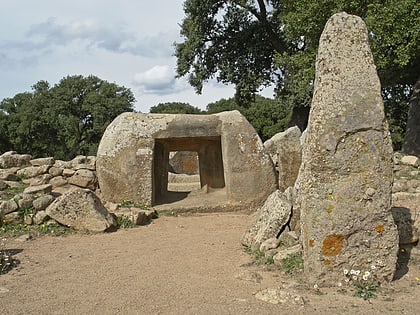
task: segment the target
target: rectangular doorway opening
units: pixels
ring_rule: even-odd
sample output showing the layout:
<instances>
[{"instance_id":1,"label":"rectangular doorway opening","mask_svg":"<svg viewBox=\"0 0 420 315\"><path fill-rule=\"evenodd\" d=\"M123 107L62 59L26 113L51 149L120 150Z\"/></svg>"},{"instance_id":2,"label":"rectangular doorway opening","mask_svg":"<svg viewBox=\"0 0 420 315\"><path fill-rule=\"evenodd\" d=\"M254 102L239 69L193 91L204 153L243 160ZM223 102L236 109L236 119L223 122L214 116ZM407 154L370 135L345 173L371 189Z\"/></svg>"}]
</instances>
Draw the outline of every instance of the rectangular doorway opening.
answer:
<instances>
[{"instance_id":1,"label":"rectangular doorway opening","mask_svg":"<svg viewBox=\"0 0 420 315\"><path fill-rule=\"evenodd\" d=\"M200 203L205 199L204 195L208 195L213 191L219 191L225 189L224 171L220 136L216 137L172 138L155 139L153 166L153 204L157 205L173 203L188 199L189 203L194 202Z\"/></svg>"}]
</instances>

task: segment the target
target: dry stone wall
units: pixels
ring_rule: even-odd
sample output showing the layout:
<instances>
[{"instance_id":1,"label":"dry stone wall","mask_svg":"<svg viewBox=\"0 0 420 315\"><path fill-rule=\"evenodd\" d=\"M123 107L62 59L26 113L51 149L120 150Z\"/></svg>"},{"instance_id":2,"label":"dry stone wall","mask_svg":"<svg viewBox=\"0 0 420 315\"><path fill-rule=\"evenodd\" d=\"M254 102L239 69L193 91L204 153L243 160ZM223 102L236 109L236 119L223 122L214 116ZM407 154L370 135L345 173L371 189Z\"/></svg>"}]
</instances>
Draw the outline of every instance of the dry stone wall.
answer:
<instances>
[{"instance_id":1,"label":"dry stone wall","mask_svg":"<svg viewBox=\"0 0 420 315\"><path fill-rule=\"evenodd\" d=\"M77 230L86 230L92 232L101 232L115 229L117 225L116 216L125 216L135 224L140 225L148 224L152 218L156 217L154 212L135 207L123 208L116 204L106 204L106 208L99 198L100 194L95 167L96 156L78 156L70 161L55 160L53 157L33 159L27 154L17 154L14 150L0 155L0 211L0 222L31 225L40 225L53 220L63 225L71 227Z\"/></svg>"}]
</instances>

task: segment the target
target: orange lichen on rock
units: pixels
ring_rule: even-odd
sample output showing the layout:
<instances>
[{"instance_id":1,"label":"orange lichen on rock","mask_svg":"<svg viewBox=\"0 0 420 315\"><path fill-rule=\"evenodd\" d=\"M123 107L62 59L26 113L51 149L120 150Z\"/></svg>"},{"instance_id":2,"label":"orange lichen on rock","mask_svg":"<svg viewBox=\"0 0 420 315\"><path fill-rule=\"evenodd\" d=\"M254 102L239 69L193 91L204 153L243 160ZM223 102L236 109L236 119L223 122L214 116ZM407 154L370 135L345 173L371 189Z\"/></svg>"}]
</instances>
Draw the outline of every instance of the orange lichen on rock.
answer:
<instances>
[{"instance_id":1,"label":"orange lichen on rock","mask_svg":"<svg viewBox=\"0 0 420 315\"><path fill-rule=\"evenodd\" d=\"M383 233L385 229L383 225L377 225L375 228L376 232L379 234Z\"/></svg>"},{"instance_id":2,"label":"orange lichen on rock","mask_svg":"<svg viewBox=\"0 0 420 315\"><path fill-rule=\"evenodd\" d=\"M310 240L309 241L309 245L310 247L314 247L314 240L312 239Z\"/></svg>"},{"instance_id":3,"label":"orange lichen on rock","mask_svg":"<svg viewBox=\"0 0 420 315\"><path fill-rule=\"evenodd\" d=\"M334 234L327 236L324 240L322 246L322 253L324 256L328 256L330 257L335 256L341 253L343 246L345 238L346 237L342 234L338 234L334 233Z\"/></svg>"}]
</instances>

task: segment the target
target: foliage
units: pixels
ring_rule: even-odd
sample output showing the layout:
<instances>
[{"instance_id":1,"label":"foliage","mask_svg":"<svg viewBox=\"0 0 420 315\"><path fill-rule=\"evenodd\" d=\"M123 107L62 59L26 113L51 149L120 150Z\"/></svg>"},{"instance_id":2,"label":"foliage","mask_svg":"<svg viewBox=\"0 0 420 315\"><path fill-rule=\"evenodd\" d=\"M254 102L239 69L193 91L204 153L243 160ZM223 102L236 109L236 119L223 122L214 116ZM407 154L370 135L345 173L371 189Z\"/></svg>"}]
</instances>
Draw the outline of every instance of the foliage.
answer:
<instances>
[{"instance_id":1,"label":"foliage","mask_svg":"<svg viewBox=\"0 0 420 315\"><path fill-rule=\"evenodd\" d=\"M418 52L420 27L419 8L416 0L387 0L383 1L343 0L298 1L290 0L213 0L204 2L199 0L185 0L184 5L185 17L181 25L181 33L184 42L175 44L175 55L177 59L177 73L179 77L188 76L189 83L200 93L204 83L213 78L226 84L234 84L236 88L236 102L247 108L260 88L272 83L276 86L276 93L281 105L290 108L310 105L315 71L314 67L319 38L328 18L335 13L342 11L362 17L368 26L371 46L381 82L387 116L390 121L394 144L397 149L401 146L402 135L405 131L409 96L420 72L420 65Z\"/></svg>"},{"instance_id":2,"label":"foliage","mask_svg":"<svg viewBox=\"0 0 420 315\"><path fill-rule=\"evenodd\" d=\"M174 114L199 114L203 112L198 108L191 105L187 103L177 102L169 102L167 103L159 103L158 105L150 107L150 113L155 113Z\"/></svg>"},{"instance_id":3,"label":"foliage","mask_svg":"<svg viewBox=\"0 0 420 315\"><path fill-rule=\"evenodd\" d=\"M266 257L264 252L259 250L258 249L254 250L250 247L246 246L244 246L244 251L251 256L256 265L260 266L261 265L269 265L274 263L274 261L272 257L270 256Z\"/></svg>"},{"instance_id":4,"label":"foliage","mask_svg":"<svg viewBox=\"0 0 420 315\"><path fill-rule=\"evenodd\" d=\"M78 154L87 155L96 154L96 148L107 125L120 113L133 110L134 98L132 92L128 89L92 76L85 77L76 75L63 78L59 83L52 87L45 81L40 81L32 86L32 92L19 93L12 98L6 98L0 104L0 131L6 136L8 143L4 146L6 150L13 150L32 154L34 157L51 156L62 159L70 159Z\"/></svg>"},{"instance_id":5,"label":"foliage","mask_svg":"<svg viewBox=\"0 0 420 315\"><path fill-rule=\"evenodd\" d=\"M73 229L55 222L56 221L48 221L38 225L13 224L5 222L0 226L0 237L15 237L26 234L37 235L37 236L41 235L45 235L60 236L73 233L74 231Z\"/></svg>"},{"instance_id":6,"label":"foliage","mask_svg":"<svg viewBox=\"0 0 420 315\"><path fill-rule=\"evenodd\" d=\"M285 258L284 258L282 263L282 267L285 272L289 274L293 274L297 272L301 272L303 269L303 261L302 254L300 253L292 253L294 254L290 254Z\"/></svg>"},{"instance_id":7,"label":"foliage","mask_svg":"<svg viewBox=\"0 0 420 315\"><path fill-rule=\"evenodd\" d=\"M239 110L247 119L255 129L263 141L267 140L279 132L284 131L287 127L290 115L290 108L281 104L279 100L267 98L257 95L247 108L243 107L238 104L234 98L226 99L221 99L221 100L207 105L207 113L211 114L228 110Z\"/></svg>"},{"instance_id":8,"label":"foliage","mask_svg":"<svg viewBox=\"0 0 420 315\"><path fill-rule=\"evenodd\" d=\"M149 210L149 207L145 205L136 203L131 200L122 200L119 204L120 207L124 208L128 208L132 207L139 208L145 210Z\"/></svg>"},{"instance_id":9,"label":"foliage","mask_svg":"<svg viewBox=\"0 0 420 315\"><path fill-rule=\"evenodd\" d=\"M272 82L275 71L273 60L275 52L284 50L284 46L280 30L281 24L278 16L277 1L266 1L267 5L262 1L258 1L258 5L251 4L255 1L237 0L224 1L216 0L203 1L199 0L185 0L184 6L185 17L181 25L181 33L185 42L175 44L175 55L177 59L177 73L179 77L188 75L188 80L198 93L202 92L203 83L214 77L219 81L225 83L232 83L237 87L236 100L242 106L246 106L260 87Z\"/></svg>"},{"instance_id":10,"label":"foliage","mask_svg":"<svg viewBox=\"0 0 420 315\"><path fill-rule=\"evenodd\" d=\"M119 229L120 228L126 229L127 228L134 228L136 226L134 222L127 216L125 215L121 215L123 216L117 216L117 221Z\"/></svg>"},{"instance_id":11,"label":"foliage","mask_svg":"<svg viewBox=\"0 0 420 315\"><path fill-rule=\"evenodd\" d=\"M366 282L360 282L360 281L355 283L356 289L355 296L357 296L362 298L365 300L376 297L376 293L378 290L378 285L372 283Z\"/></svg>"}]
</instances>

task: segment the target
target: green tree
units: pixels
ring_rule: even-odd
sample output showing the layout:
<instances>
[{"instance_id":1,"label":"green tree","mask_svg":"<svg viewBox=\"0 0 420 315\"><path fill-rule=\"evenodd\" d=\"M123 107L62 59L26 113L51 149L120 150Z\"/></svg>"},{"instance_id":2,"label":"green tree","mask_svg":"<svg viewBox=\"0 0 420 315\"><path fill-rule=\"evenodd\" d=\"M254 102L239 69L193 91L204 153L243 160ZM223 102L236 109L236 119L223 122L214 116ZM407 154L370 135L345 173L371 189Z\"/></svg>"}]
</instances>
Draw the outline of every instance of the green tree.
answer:
<instances>
[{"instance_id":1,"label":"green tree","mask_svg":"<svg viewBox=\"0 0 420 315\"><path fill-rule=\"evenodd\" d=\"M286 107L309 106L313 92L314 68L319 38L327 19L336 12L343 11L361 16L368 26L372 49L380 78L382 83L387 115L391 122L391 130L401 133L405 129L408 99L420 71L418 48L419 44L420 21L419 6L416 0L322 0L318 1L306 0L299 1L291 0L215 0L203 2L199 0L185 0L184 5L185 17L181 25L181 31L184 41L175 45L175 54L177 58L177 76L188 76L189 83L200 93L205 82L212 78L224 83L233 83L236 87L236 98L243 107L250 103L253 94L266 85L274 82L277 96Z\"/></svg>"},{"instance_id":2,"label":"green tree","mask_svg":"<svg viewBox=\"0 0 420 315\"><path fill-rule=\"evenodd\" d=\"M283 131L287 128L291 112L288 107L280 103L280 99L271 99L256 95L255 99L246 107L239 106L235 98L223 99L213 103L208 104L206 109L208 114L212 114L225 111L234 110L238 110L243 115L244 115L254 128L262 140L264 141L270 138L277 133Z\"/></svg>"},{"instance_id":3,"label":"green tree","mask_svg":"<svg viewBox=\"0 0 420 315\"><path fill-rule=\"evenodd\" d=\"M159 103L158 105L150 107L150 113L155 113L174 114L200 114L203 112L198 108L193 106L187 103L177 102L168 102L166 103Z\"/></svg>"},{"instance_id":4,"label":"green tree","mask_svg":"<svg viewBox=\"0 0 420 315\"><path fill-rule=\"evenodd\" d=\"M70 159L79 154L95 154L100 139L107 125L119 114L128 111L132 111L135 98L129 89L108 82L91 75L87 77L79 76L67 76L52 88L46 81L40 81L33 86L31 92L17 94L12 98L4 99L0 104L0 108L3 114L0 118L0 128L6 123L5 133L10 144L9 149L31 154L35 156L52 156L63 159Z\"/></svg>"},{"instance_id":5,"label":"green tree","mask_svg":"<svg viewBox=\"0 0 420 315\"><path fill-rule=\"evenodd\" d=\"M181 34L186 41L175 44L175 55L177 59L177 73L179 77L187 75L189 83L196 89L197 93L202 93L203 83L214 77L219 81L225 83L233 83L236 87L236 100L242 106L247 106L260 87L269 84L273 81L276 71L273 59L276 52L285 50L282 36L277 1L267 1L259 0L254 5L255 1L237 0L224 1L216 0L203 1L199 0L185 0L184 5L185 17L181 25Z\"/></svg>"}]
</instances>

